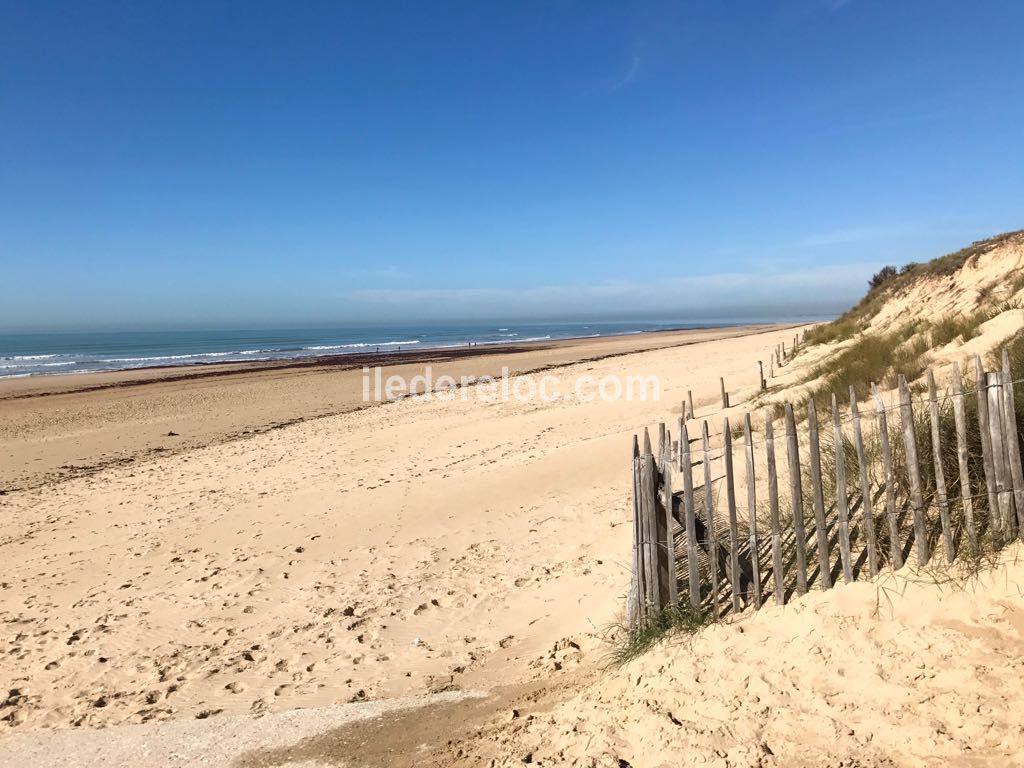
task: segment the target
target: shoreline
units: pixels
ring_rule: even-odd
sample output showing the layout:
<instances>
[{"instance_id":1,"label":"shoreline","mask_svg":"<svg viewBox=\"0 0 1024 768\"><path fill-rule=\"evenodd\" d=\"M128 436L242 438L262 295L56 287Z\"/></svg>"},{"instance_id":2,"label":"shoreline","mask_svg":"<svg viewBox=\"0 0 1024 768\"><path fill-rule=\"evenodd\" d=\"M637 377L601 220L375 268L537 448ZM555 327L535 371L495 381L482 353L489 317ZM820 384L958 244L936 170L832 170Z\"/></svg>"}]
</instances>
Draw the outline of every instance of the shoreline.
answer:
<instances>
[{"instance_id":1,"label":"shoreline","mask_svg":"<svg viewBox=\"0 0 1024 768\"><path fill-rule=\"evenodd\" d=\"M650 333L673 333L755 325L762 323L706 323L583 335L554 336L549 335L517 339L486 340L480 341L468 338L456 344L420 340L355 343L324 347L310 346L257 349L246 352L232 351L209 351L177 354L154 357L116 358L117 362L194 358L186 362L168 362L75 370L46 370L0 375L0 380L49 376L68 376L213 366L252 365L267 365L295 363L310 364L317 360L332 360L371 356L384 359L403 354L402 345L407 346L410 353L431 353L442 351L470 350L495 346L502 348L592 339L625 337ZM8 361L54 357L60 354L41 353L24 356L0 357ZM209 361L195 358L254 354L265 352L264 356ZM317 352L313 350L350 347L364 348L359 351L343 352ZM375 347L375 352L364 351ZM97 359L96 364L105 362Z\"/></svg>"},{"instance_id":2,"label":"shoreline","mask_svg":"<svg viewBox=\"0 0 1024 768\"><path fill-rule=\"evenodd\" d=\"M123 466L253 437L291 425L362 410L384 403L363 401L363 368L381 364L390 373L410 379L429 367L436 378L447 374L459 380L499 375L503 366L520 376L577 364L601 365L602 360L654 350L671 350L705 342L787 332L792 326L771 325L649 333L468 348L338 356L268 363L246 362L205 367L179 366L64 376L42 376L0 380L0 456L0 492L27 490Z\"/></svg>"},{"instance_id":3,"label":"shoreline","mask_svg":"<svg viewBox=\"0 0 1024 768\"><path fill-rule=\"evenodd\" d=\"M485 358L576 346L582 344L636 338L646 339L710 331L745 331L752 333L803 327L809 323L763 323L734 325L728 324L585 336L578 336L536 341L482 342L476 346L440 346L381 352L359 352L254 360L168 364L93 371L20 374L0 377L0 401L43 396L57 392L87 392L120 387L128 387L168 381L188 381L258 372L272 372L323 368L341 371L370 367L424 363L438 363ZM79 386L41 388L37 391L16 392L20 389L34 390L33 384L54 384L67 380L83 383ZM515 373L531 373L541 369L531 369Z\"/></svg>"}]
</instances>

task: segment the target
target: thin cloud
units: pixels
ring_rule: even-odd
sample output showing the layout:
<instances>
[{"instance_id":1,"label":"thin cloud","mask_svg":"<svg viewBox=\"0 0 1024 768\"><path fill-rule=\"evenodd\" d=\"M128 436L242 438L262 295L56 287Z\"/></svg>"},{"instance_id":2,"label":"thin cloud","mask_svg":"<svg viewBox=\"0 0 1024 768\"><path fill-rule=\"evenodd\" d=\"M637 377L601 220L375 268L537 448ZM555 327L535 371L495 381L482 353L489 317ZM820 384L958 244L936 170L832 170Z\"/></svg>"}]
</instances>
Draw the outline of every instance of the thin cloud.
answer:
<instances>
[{"instance_id":1,"label":"thin cloud","mask_svg":"<svg viewBox=\"0 0 1024 768\"><path fill-rule=\"evenodd\" d=\"M624 69L618 74L613 77L605 79L584 90L586 95L601 94L611 94L627 88L637 81L643 73L644 69L646 43L641 41L633 46L632 52Z\"/></svg>"},{"instance_id":2,"label":"thin cloud","mask_svg":"<svg viewBox=\"0 0 1024 768\"><path fill-rule=\"evenodd\" d=\"M540 285L519 289L470 287L464 288L371 288L348 291L342 296L346 301L365 307L414 309L421 311L489 311L493 313L576 311L598 311L632 309L663 311L704 311L726 305L742 306L746 303L790 302L795 311L813 295L815 303L832 300L839 305L855 298L862 293L867 280L881 265L871 262L828 266L762 274L740 273L720 273L663 279L656 281L606 281L575 285Z\"/></svg>"},{"instance_id":3,"label":"thin cloud","mask_svg":"<svg viewBox=\"0 0 1024 768\"><path fill-rule=\"evenodd\" d=\"M634 82L640 74L642 66L642 60L639 53L634 53L631 59L628 69L625 74L612 84L609 89L611 93L622 89L628 86Z\"/></svg>"},{"instance_id":4,"label":"thin cloud","mask_svg":"<svg viewBox=\"0 0 1024 768\"><path fill-rule=\"evenodd\" d=\"M871 227L839 229L805 236L799 239L795 245L800 248L814 248L868 242L891 238L895 233L893 229L887 229Z\"/></svg>"},{"instance_id":5,"label":"thin cloud","mask_svg":"<svg viewBox=\"0 0 1024 768\"><path fill-rule=\"evenodd\" d=\"M939 223L924 218L890 225L859 226L833 229L822 232L805 235L792 244L795 248L816 248L873 242L890 243L901 238L920 235L927 232L936 233Z\"/></svg>"},{"instance_id":6,"label":"thin cloud","mask_svg":"<svg viewBox=\"0 0 1024 768\"><path fill-rule=\"evenodd\" d=\"M396 279L408 277L408 273L396 265L388 265L383 267L371 269L361 269L356 274L361 277L380 279Z\"/></svg>"}]
</instances>

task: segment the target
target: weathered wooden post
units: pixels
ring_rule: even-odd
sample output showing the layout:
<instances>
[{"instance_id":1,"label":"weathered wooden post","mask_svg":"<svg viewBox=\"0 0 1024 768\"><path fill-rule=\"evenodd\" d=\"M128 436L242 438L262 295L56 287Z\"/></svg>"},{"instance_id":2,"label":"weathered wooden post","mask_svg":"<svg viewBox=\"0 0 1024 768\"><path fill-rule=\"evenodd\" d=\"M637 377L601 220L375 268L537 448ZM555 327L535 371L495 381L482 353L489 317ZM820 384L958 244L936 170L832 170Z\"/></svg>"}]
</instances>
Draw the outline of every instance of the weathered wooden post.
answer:
<instances>
[{"instance_id":1,"label":"weathered wooden post","mask_svg":"<svg viewBox=\"0 0 1024 768\"><path fill-rule=\"evenodd\" d=\"M754 458L751 420L748 412L744 417L744 424L746 471L745 477L747 494L749 537L749 544L753 586L753 602L755 610L761 606L760 562L759 564L760 544L758 536Z\"/></svg>"},{"instance_id":2,"label":"weathered wooden post","mask_svg":"<svg viewBox=\"0 0 1024 768\"><path fill-rule=\"evenodd\" d=\"M819 570L821 586L824 591L832 587L829 541L824 507L823 488L820 457L820 447L818 425L815 402L812 397L808 402L809 445L810 457L810 469L813 505L815 518L817 547L819 560Z\"/></svg>"},{"instance_id":3,"label":"weathered wooden post","mask_svg":"<svg viewBox=\"0 0 1024 768\"><path fill-rule=\"evenodd\" d=\"M692 419L695 418L695 414L692 394L692 390L687 390L687 399L689 407L690 418Z\"/></svg>"},{"instance_id":4,"label":"weathered wooden post","mask_svg":"<svg viewBox=\"0 0 1024 768\"><path fill-rule=\"evenodd\" d=\"M954 556L954 547L947 490L942 460L940 426L940 416L935 381L932 370L928 368L927 373L927 380L929 392L929 405L936 491L936 499L940 514L946 561L952 563Z\"/></svg>"},{"instance_id":5,"label":"weathered wooden post","mask_svg":"<svg viewBox=\"0 0 1024 768\"><path fill-rule=\"evenodd\" d=\"M665 533L665 543L664 558L666 563L667 577L666 585L669 605L674 607L678 604L677 564L673 530L673 496L671 438L671 432L666 428L665 433L666 437L661 462L661 473L660 471Z\"/></svg>"},{"instance_id":6,"label":"weathered wooden post","mask_svg":"<svg viewBox=\"0 0 1024 768\"><path fill-rule=\"evenodd\" d=\"M838 518L839 543L844 582L850 584L853 580L849 519L849 510L845 464L844 438L836 394L832 394L832 412L836 473L836 502Z\"/></svg>"},{"instance_id":7,"label":"weathered wooden post","mask_svg":"<svg viewBox=\"0 0 1024 768\"><path fill-rule=\"evenodd\" d=\"M645 547L641 501L641 468L639 447L637 436L634 434L632 457L633 483L633 569L630 590L627 600L627 623L634 628L647 620L646 603L645 564Z\"/></svg>"},{"instance_id":8,"label":"weathered wooden post","mask_svg":"<svg viewBox=\"0 0 1024 768\"><path fill-rule=\"evenodd\" d=\"M774 582L774 593L776 604L781 605L785 603L784 564L782 554L782 537L781 530L777 472L772 418L770 413L766 412L765 423L766 461L770 516L770 522L772 537L772 562Z\"/></svg>"},{"instance_id":9,"label":"weathered wooden post","mask_svg":"<svg viewBox=\"0 0 1024 768\"><path fill-rule=\"evenodd\" d=\"M1012 485L1006 441L1006 422L1004 414L1003 387L1003 376L999 370L987 373L989 421L1000 523L999 528L1001 545L1013 538L1015 517Z\"/></svg>"},{"instance_id":10,"label":"weathered wooden post","mask_svg":"<svg viewBox=\"0 0 1024 768\"><path fill-rule=\"evenodd\" d=\"M697 542L697 535L694 504L694 492L689 438L686 423L681 420L680 425L680 469L683 480L683 499L684 521L687 539L687 557L690 604L694 609L699 608L701 600L698 564Z\"/></svg>"},{"instance_id":11,"label":"weathered wooden post","mask_svg":"<svg viewBox=\"0 0 1024 768\"><path fill-rule=\"evenodd\" d=\"M762 391L766 390L767 383L764 377L763 362L759 360L758 362L759 370L759 376L760 388Z\"/></svg>"},{"instance_id":12,"label":"weathered wooden post","mask_svg":"<svg viewBox=\"0 0 1024 768\"><path fill-rule=\"evenodd\" d=\"M645 542L645 574L647 609L648 617L661 609L661 585L659 579L658 554L658 529L656 507L657 481L656 469L651 446L649 431L645 427L643 453L641 457L641 512L643 519Z\"/></svg>"},{"instance_id":13,"label":"weathered wooden post","mask_svg":"<svg viewBox=\"0 0 1024 768\"><path fill-rule=\"evenodd\" d=\"M1024 539L1024 467L1022 467L1019 439L1016 421L1014 389L1013 379L1011 373L1008 351L1004 348L1002 352L1003 391L1004 397L1004 418L1008 459L1010 466L1010 475L1013 489L1019 535Z\"/></svg>"},{"instance_id":14,"label":"weathered wooden post","mask_svg":"<svg viewBox=\"0 0 1024 768\"><path fill-rule=\"evenodd\" d=\"M711 594L711 602L714 619L719 617L718 568L718 553L714 514L714 506L712 485L710 441L707 422L703 421L703 446L704 494L704 500L707 534L707 548L709 563Z\"/></svg>"},{"instance_id":15,"label":"weathered wooden post","mask_svg":"<svg viewBox=\"0 0 1024 768\"><path fill-rule=\"evenodd\" d=\"M900 537L899 524L896 508L895 479L893 468L891 447L888 429L886 408L876 385L872 382L871 389L875 401L885 480L886 498L886 509L890 538L890 564L894 570L900 569L904 564Z\"/></svg>"},{"instance_id":16,"label":"weathered wooden post","mask_svg":"<svg viewBox=\"0 0 1024 768\"><path fill-rule=\"evenodd\" d=\"M871 494L868 463L866 457L863 439L861 422L855 389L851 384L849 390L853 438L857 456L865 534L868 559L869 572L872 577L878 573L879 567L877 552L877 544L874 523L874 512Z\"/></svg>"},{"instance_id":17,"label":"weathered wooden post","mask_svg":"<svg viewBox=\"0 0 1024 768\"><path fill-rule=\"evenodd\" d=\"M966 412L961 371L958 363L953 363L952 383L954 414L957 436L958 464L962 506L964 517L964 522L970 550L972 555L978 553L978 543L973 511L973 503L968 462L968 448L966 430Z\"/></svg>"},{"instance_id":18,"label":"weathered wooden post","mask_svg":"<svg viewBox=\"0 0 1024 768\"><path fill-rule=\"evenodd\" d=\"M929 550L925 525L923 495L918 458L914 417L910 390L905 377L900 374L899 381L900 411L906 460L911 492L911 502L914 524L915 540L918 566L926 564L929 558Z\"/></svg>"},{"instance_id":19,"label":"weathered wooden post","mask_svg":"<svg viewBox=\"0 0 1024 768\"><path fill-rule=\"evenodd\" d=\"M666 451L663 458L663 466L661 475L663 487L663 500L666 531L666 556L668 575L668 596L670 605L674 607L678 605L678 575L677 560L673 530L673 483L671 442L671 432L666 429Z\"/></svg>"},{"instance_id":20,"label":"weathered wooden post","mask_svg":"<svg viewBox=\"0 0 1024 768\"><path fill-rule=\"evenodd\" d=\"M734 482L732 447L732 437L728 418L724 418L723 423L723 456L726 484L727 506L729 530L729 554L731 597L734 612L740 612L740 596L741 590L738 545L738 527L736 497Z\"/></svg>"},{"instance_id":21,"label":"weathered wooden post","mask_svg":"<svg viewBox=\"0 0 1024 768\"><path fill-rule=\"evenodd\" d=\"M982 448L984 470L989 512L989 525L995 545L999 545L999 504L996 483L996 475L993 455L988 398L988 376L984 370L980 356L975 356L976 385L978 417Z\"/></svg>"},{"instance_id":22,"label":"weathered wooden post","mask_svg":"<svg viewBox=\"0 0 1024 768\"><path fill-rule=\"evenodd\" d=\"M724 384L724 378L720 377L722 409L729 409L729 397Z\"/></svg>"},{"instance_id":23,"label":"weathered wooden post","mask_svg":"<svg viewBox=\"0 0 1024 768\"><path fill-rule=\"evenodd\" d=\"M787 402L784 407L786 424L787 450L793 512L793 521L796 552L796 593L801 596L807 592L807 573L806 534L804 520L803 497L798 438L792 404Z\"/></svg>"}]
</instances>

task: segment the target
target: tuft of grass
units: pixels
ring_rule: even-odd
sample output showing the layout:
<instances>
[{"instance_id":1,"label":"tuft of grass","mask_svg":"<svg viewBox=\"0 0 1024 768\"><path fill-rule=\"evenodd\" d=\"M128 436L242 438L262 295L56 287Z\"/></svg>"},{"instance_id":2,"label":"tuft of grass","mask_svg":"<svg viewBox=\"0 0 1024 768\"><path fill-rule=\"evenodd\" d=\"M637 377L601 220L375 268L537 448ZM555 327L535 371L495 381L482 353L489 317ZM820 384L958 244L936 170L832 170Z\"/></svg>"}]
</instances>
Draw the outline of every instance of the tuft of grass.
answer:
<instances>
[{"instance_id":1,"label":"tuft of grass","mask_svg":"<svg viewBox=\"0 0 1024 768\"><path fill-rule=\"evenodd\" d=\"M1010 298L1008 299L1003 299L996 304L992 314L994 316L1008 311L1024 309L1024 300L1017 298Z\"/></svg>"},{"instance_id":2,"label":"tuft of grass","mask_svg":"<svg viewBox=\"0 0 1024 768\"><path fill-rule=\"evenodd\" d=\"M1010 282L1008 286L1008 294L1012 296L1024 289L1024 274L1017 274Z\"/></svg>"},{"instance_id":3,"label":"tuft of grass","mask_svg":"<svg viewBox=\"0 0 1024 768\"><path fill-rule=\"evenodd\" d=\"M858 324L852 320L840 318L840 319L813 327L806 332L804 340L806 344L823 344L842 341L852 338L859 330Z\"/></svg>"},{"instance_id":4,"label":"tuft of grass","mask_svg":"<svg viewBox=\"0 0 1024 768\"><path fill-rule=\"evenodd\" d=\"M928 353L930 349L929 339L927 333L920 333L901 343L894 348L889 370L883 380L887 387L895 389L898 385L898 379L901 374L910 382L914 382L923 375L928 366ZM923 384L918 384L911 383L911 392L918 392L923 391Z\"/></svg>"},{"instance_id":5,"label":"tuft of grass","mask_svg":"<svg viewBox=\"0 0 1024 768\"><path fill-rule=\"evenodd\" d=\"M982 308L967 315L952 315L942 318L931 325L931 344L935 347L943 346L959 338L963 341L967 341L976 336L981 325L992 317L994 313Z\"/></svg>"},{"instance_id":6,"label":"tuft of grass","mask_svg":"<svg viewBox=\"0 0 1024 768\"><path fill-rule=\"evenodd\" d=\"M929 348L927 335L920 332L921 323L911 323L889 334L863 336L838 354L811 370L804 379L805 383L815 381L821 382L808 393L815 401L820 413L828 414L830 408L832 392L845 402L852 385L859 399L868 398L870 382L888 382L903 374L910 381L917 379L927 367L926 354Z\"/></svg>"},{"instance_id":7,"label":"tuft of grass","mask_svg":"<svg viewBox=\"0 0 1024 768\"><path fill-rule=\"evenodd\" d=\"M671 637L681 635L692 635L715 621L713 612L703 609L695 609L688 605L682 603L676 606L669 606L651 617L645 624L631 628L623 626L617 626L612 636L613 646L609 654L609 661L616 666L622 666L646 653L658 644Z\"/></svg>"}]
</instances>

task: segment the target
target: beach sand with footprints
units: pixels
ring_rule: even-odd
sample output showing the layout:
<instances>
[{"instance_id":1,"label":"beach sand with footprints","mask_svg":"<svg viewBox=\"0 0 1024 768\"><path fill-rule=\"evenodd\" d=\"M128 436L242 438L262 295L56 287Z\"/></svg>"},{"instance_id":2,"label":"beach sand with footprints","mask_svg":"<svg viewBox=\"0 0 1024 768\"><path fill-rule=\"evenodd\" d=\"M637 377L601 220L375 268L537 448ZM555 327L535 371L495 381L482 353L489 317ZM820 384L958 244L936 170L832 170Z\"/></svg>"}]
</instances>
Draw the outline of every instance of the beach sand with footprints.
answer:
<instances>
[{"instance_id":1,"label":"beach sand with footprints","mask_svg":"<svg viewBox=\"0 0 1024 768\"><path fill-rule=\"evenodd\" d=\"M153 383L16 397L5 402L3 451L24 461L8 465L0 533L2 560L0 663L0 765L372 765L661 765L682 754L720 765L908 765L928 754L944 760L976 748L980 765L1022 749L1009 718L1020 707L1021 577L1016 547L984 584L965 591L900 574L748 614L617 669L609 667L608 629L621 619L630 570L630 451L636 430L677 416L690 389L698 412L720 430L719 377L724 377L737 415L758 389L758 363L795 332L782 328L708 331L550 345L539 351L457 360L462 369L484 374L497 362L558 377L658 376L661 400L491 402L411 398L361 408L358 370L252 371L177 381L165 371ZM83 456L71 470L57 464L74 446L65 427L97 419L98 444L122 445L122 453ZM163 432L189 433L184 424L204 424L205 444L151 449ZM337 413L294 416L295 404L315 401ZM785 385L801 374L785 367L773 384ZM103 413L136 414L104 423Z\"/></svg>"}]
</instances>

